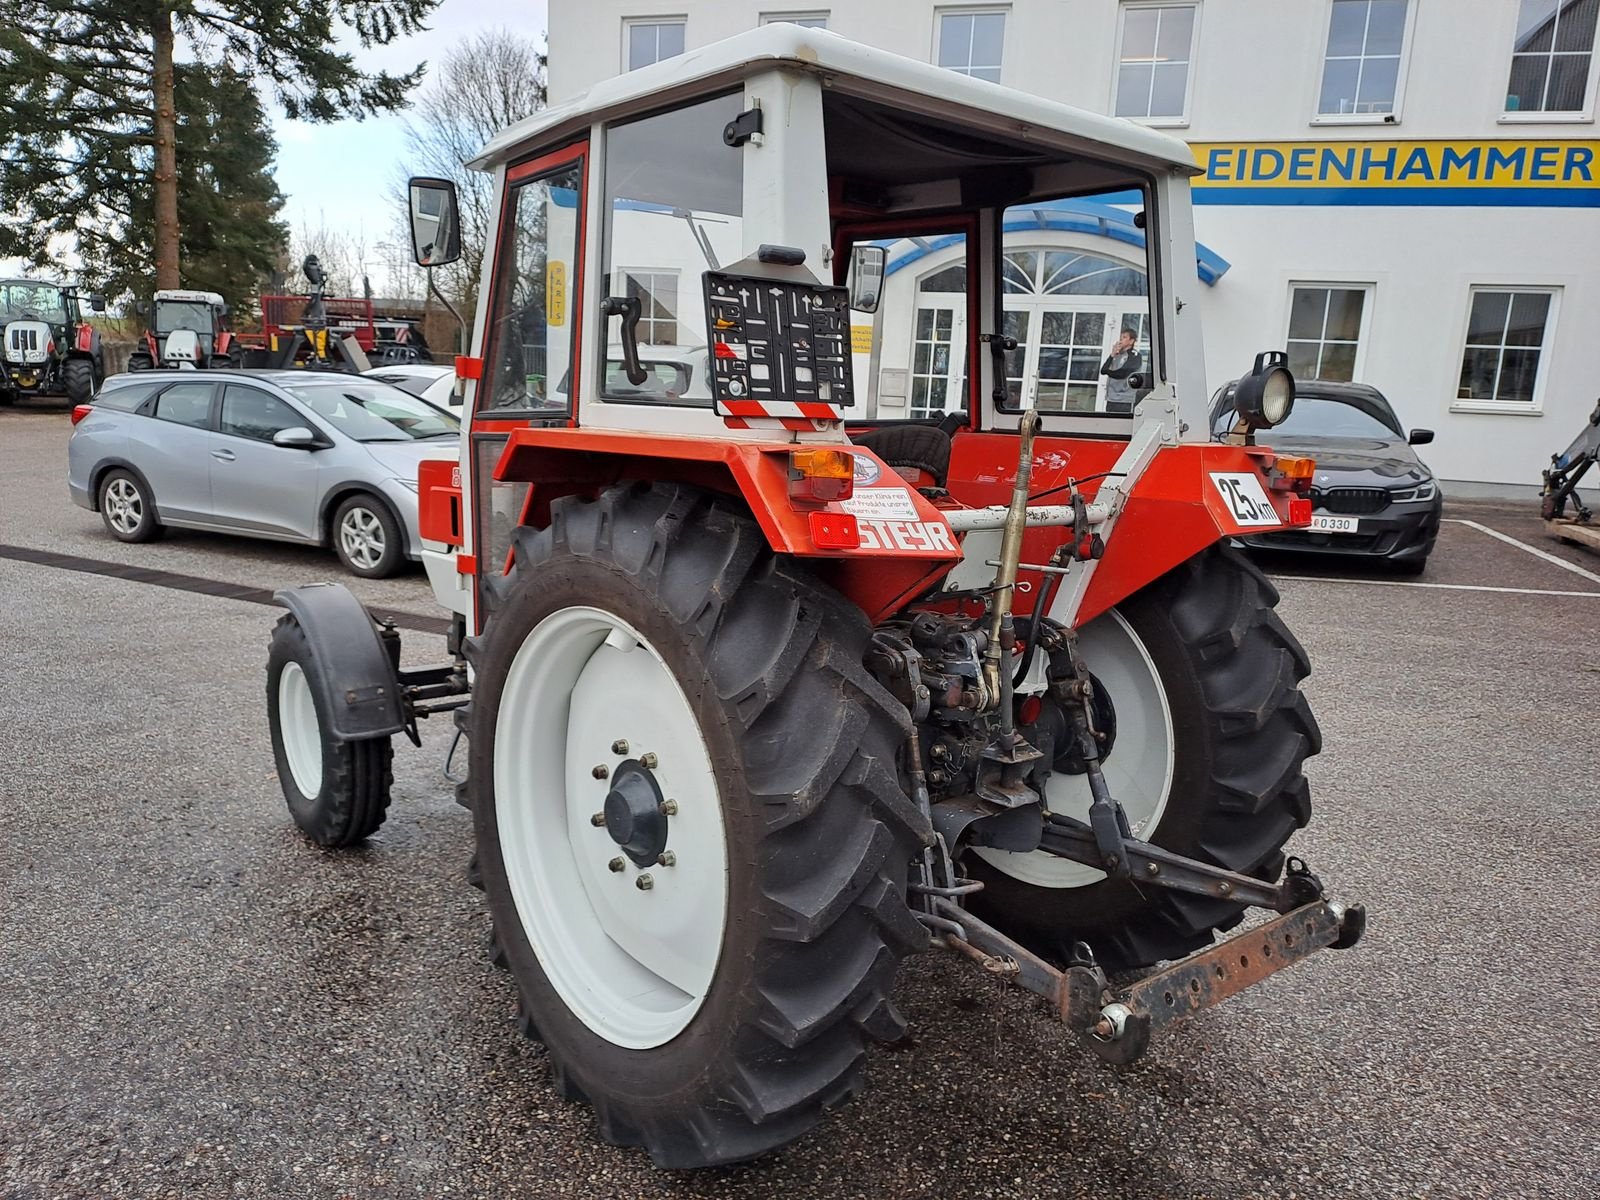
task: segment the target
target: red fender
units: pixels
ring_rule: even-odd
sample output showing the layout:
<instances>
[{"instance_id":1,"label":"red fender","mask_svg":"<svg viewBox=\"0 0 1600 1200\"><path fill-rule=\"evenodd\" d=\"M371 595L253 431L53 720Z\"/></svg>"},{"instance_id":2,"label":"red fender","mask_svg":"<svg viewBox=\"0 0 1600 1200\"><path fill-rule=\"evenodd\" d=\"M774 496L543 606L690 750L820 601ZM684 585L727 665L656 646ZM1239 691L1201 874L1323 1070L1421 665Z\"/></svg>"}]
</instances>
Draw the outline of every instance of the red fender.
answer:
<instances>
[{"instance_id":1,"label":"red fender","mask_svg":"<svg viewBox=\"0 0 1600 1200\"><path fill-rule=\"evenodd\" d=\"M869 451L851 448L859 460L853 503L847 506L800 503L789 498L789 453L797 447L788 441L737 441L583 428L522 427L512 432L494 473L494 479L531 482L522 521L539 528L548 523L550 501L566 494L592 494L624 478L683 482L742 498L774 551L810 560L817 574L862 608L872 621L883 619L960 559L960 549L940 511Z\"/></svg>"},{"instance_id":2,"label":"red fender","mask_svg":"<svg viewBox=\"0 0 1600 1200\"><path fill-rule=\"evenodd\" d=\"M76 330L75 350L86 353L92 353L93 349L94 330L91 325L85 323L79 325Z\"/></svg>"},{"instance_id":3,"label":"red fender","mask_svg":"<svg viewBox=\"0 0 1600 1200\"><path fill-rule=\"evenodd\" d=\"M229 331L223 330L218 333L215 351L217 355L226 355L228 352L233 339L233 334Z\"/></svg>"},{"instance_id":4,"label":"red fender","mask_svg":"<svg viewBox=\"0 0 1600 1200\"><path fill-rule=\"evenodd\" d=\"M1290 492L1269 488L1266 475L1275 456L1269 449L1210 443L1191 443L1162 449L1140 477L1106 541L1104 557L1097 563L1076 620L1081 626L1224 537L1305 523L1309 518L1309 504L1302 520L1290 521ZM1017 436L1011 433L957 433L953 445L947 488L955 500L973 507L1009 503L1016 472ZM1126 442L1042 436L1036 440L1030 491L1036 494L1076 478L1086 478L1112 469ZM1276 526L1246 526L1235 516L1214 476L1255 475L1270 500ZM1031 528L1024 534L1023 562L1045 562L1065 538L1060 528ZM1017 612L1030 612L1043 580L1037 571L1018 574L1034 586L1014 598ZM1085 484L1084 494L1092 499L1103 481ZM1047 501L1065 503L1065 491Z\"/></svg>"}]
</instances>

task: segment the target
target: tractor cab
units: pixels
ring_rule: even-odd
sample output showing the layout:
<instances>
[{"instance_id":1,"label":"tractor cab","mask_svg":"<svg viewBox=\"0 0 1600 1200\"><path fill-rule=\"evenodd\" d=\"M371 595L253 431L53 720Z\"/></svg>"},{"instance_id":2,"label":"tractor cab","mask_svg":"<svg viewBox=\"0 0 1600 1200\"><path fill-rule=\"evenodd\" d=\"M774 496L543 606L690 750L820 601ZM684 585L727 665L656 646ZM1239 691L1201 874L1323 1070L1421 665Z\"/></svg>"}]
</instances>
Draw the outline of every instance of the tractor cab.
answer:
<instances>
[{"instance_id":1,"label":"tractor cab","mask_svg":"<svg viewBox=\"0 0 1600 1200\"><path fill-rule=\"evenodd\" d=\"M1300 685L1309 660L1273 610L1277 593L1228 543L1242 532L1309 523L1311 463L1256 444L1294 403L1282 354L1266 350L1234 389L1237 421L1225 443L1208 439L1188 149L1168 136L859 46L826 32L777 23L610 80L503 133L477 162L497 175L499 196L470 354L457 361L471 417L456 462L423 462L417 483L424 559L436 594L453 615L443 664L401 667L400 633L332 584L287 589L268 657L267 700L280 783L294 821L323 846L351 845L378 829L389 801L390 737L448 711L468 751L446 768L471 816L495 959L515 980L521 1028L545 1043L558 1088L593 1105L601 1135L676 1168L738 1162L792 1142L858 1088L865 1045L905 1034L891 991L899 958L937 947L1042 995L1090 1053L1123 1064L1144 1054L1156 1032L1320 950L1354 945L1364 912L1334 899L1285 842L1311 815L1303 764L1320 740ZM430 269L460 254L457 197L447 180L411 180L414 257ZM1222 940L1253 906L1273 915Z\"/></svg>"},{"instance_id":2,"label":"tractor cab","mask_svg":"<svg viewBox=\"0 0 1600 1200\"><path fill-rule=\"evenodd\" d=\"M105 300L98 295L83 297L77 288L50 282L22 278L0 280L0 404L14 403L20 396L65 396L75 404L87 401L104 374L99 334L84 317L84 299L95 313L105 311Z\"/></svg>"},{"instance_id":3,"label":"tractor cab","mask_svg":"<svg viewBox=\"0 0 1600 1200\"><path fill-rule=\"evenodd\" d=\"M1126 494L1158 448L1205 441L1207 393L1201 347L1202 267L1191 224L1189 179L1198 172L1187 146L1173 137L852 44L828 32L776 24L597 85L585 96L547 110L498 136L474 164L499 176L499 210L469 366L472 424L462 466L470 485L462 542L482 570L469 578L442 561L435 577L480 624L493 600L480 585L507 563L506 529L521 516L530 483L513 463L552 455L601 453L622 472L639 457L624 433L712 439L721 444L855 445L880 451L885 466L970 508L1007 500L1022 413L1042 417L1034 484L1061 497L1069 480L1095 478L1108 501ZM885 552L941 559L919 492L900 503L870 493L834 507ZM418 261L434 266L460 248L453 190L443 181L414 180L412 203ZM1289 524L1289 505L1250 483L1205 497L1211 540L1250 522ZM1091 600L1089 570L1067 589L1069 609L1090 617L1116 601L1109 587ZM820 545L807 527L784 545L797 553L847 555L851 548ZM957 579L964 585L987 569L989 537L981 554ZM902 564L893 587L911 587L921 575ZM1164 548L1168 567L1195 547ZM909 521L913 530L878 528L875 520ZM1288 372L1266 361L1282 392Z\"/></svg>"},{"instance_id":4,"label":"tractor cab","mask_svg":"<svg viewBox=\"0 0 1600 1200\"><path fill-rule=\"evenodd\" d=\"M220 294L214 292L165 288L156 292L151 303L140 305L141 314L149 318L150 326L145 335L144 348L130 356L130 369L198 369L235 367L240 365L239 351L227 321L229 307Z\"/></svg>"}]
</instances>

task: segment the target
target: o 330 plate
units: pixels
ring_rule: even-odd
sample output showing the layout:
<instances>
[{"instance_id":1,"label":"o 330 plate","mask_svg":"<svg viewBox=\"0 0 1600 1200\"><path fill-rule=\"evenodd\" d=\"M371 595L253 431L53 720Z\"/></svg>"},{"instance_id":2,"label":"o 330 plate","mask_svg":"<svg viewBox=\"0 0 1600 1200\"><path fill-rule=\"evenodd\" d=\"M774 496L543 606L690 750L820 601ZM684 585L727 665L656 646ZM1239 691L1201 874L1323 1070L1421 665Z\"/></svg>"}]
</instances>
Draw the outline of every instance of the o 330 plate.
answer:
<instances>
[{"instance_id":1,"label":"o 330 plate","mask_svg":"<svg viewBox=\"0 0 1600 1200\"><path fill-rule=\"evenodd\" d=\"M1359 519L1352 516L1342 516L1323 513L1313 513L1309 527L1309 531L1318 532L1353 534L1359 532Z\"/></svg>"}]
</instances>

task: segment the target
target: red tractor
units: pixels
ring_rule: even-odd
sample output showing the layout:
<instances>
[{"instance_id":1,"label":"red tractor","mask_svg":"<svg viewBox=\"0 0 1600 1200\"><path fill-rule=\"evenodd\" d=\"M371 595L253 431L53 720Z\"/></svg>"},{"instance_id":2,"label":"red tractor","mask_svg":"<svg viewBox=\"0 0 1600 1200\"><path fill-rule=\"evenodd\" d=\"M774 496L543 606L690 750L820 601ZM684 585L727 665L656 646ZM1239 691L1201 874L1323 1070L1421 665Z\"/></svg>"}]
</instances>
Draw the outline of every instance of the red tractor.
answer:
<instances>
[{"instance_id":1,"label":"red tractor","mask_svg":"<svg viewBox=\"0 0 1600 1200\"><path fill-rule=\"evenodd\" d=\"M476 163L499 179L499 206L471 356L457 361L471 415L458 464L424 464L420 484L428 577L454 622L439 666L400 669L399 638L336 584L285 590L268 657L267 700L278 773L294 820L322 846L349 846L379 829L389 800L392 736L447 712L468 744L458 798L471 812L496 961L516 982L523 1031L545 1043L559 1092L594 1106L601 1136L675 1168L737 1162L791 1142L858 1090L867 1046L903 1035L891 988L904 956L939 947L1043 995L1084 1048L1115 1063L1138 1058L1158 1030L1326 947L1350 947L1363 930L1363 909L1334 900L1285 843L1311 816L1304 762L1321 740L1299 684L1310 667L1265 578L1227 543L1247 531L1309 524L1312 464L1255 443L1293 404L1293 381L1278 354L1263 354L1237 389L1238 427L1227 443L1208 443L1188 147L1173 138L789 25L771 25L610 81L502 133ZM438 266L460 253L455 193L447 181L411 181L416 260ZM1114 343L1140 361L1114 395L1101 361ZM650 346L697 347L652 370ZM1272 917L1229 936L1252 906Z\"/></svg>"}]
</instances>

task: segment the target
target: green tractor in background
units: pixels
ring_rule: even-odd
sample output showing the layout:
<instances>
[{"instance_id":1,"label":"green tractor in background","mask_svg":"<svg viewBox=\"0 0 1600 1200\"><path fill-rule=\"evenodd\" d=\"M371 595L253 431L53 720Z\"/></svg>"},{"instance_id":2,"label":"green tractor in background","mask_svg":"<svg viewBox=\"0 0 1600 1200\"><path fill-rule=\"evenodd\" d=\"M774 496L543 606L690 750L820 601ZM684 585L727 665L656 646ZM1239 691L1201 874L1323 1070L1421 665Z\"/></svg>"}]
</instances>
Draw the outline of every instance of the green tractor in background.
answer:
<instances>
[{"instance_id":1,"label":"green tractor in background","mask_svg":"<svg viewBox=\"0 0 1600 1200\"><path fill-rule=\"evenodd\" d=\"M85 321L82 310L83 298L76 287L18 277L0 280L0 405L9 405L26 396L62 397L74 404L87 403L106 374L100 333ZM86 297L93 312L105 312L105 301L100 295Z\"/></svg>"}]
</instances>

